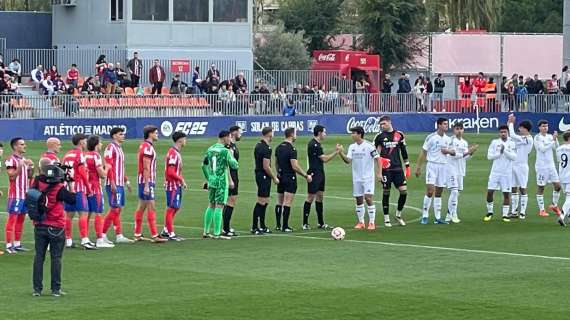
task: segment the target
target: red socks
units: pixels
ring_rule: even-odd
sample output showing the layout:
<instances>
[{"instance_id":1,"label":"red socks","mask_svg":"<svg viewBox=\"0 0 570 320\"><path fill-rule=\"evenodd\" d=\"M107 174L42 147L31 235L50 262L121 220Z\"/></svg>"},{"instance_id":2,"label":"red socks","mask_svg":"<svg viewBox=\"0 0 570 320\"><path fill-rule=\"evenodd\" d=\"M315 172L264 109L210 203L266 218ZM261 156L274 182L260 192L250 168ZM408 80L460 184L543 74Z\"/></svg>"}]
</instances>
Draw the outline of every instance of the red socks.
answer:
<instances>
[{"instance_id":1,"label":"red socks","mask_svg":"<svg viewBox=\"0 0 570 320\"><path fill-rule=\"evenodd\" d=\"M95 231L97 239L103 238L102 237L103 223L103 218L101 215L97 214L95 216L94 223Z\"/></svg>"},{"instance_id":2,"label":"red socks","mask_svg":"<svg viewBox=\"0 0 570 320\"><path fill-rule=\"evenodd\" d=\"M111 208L105 217L104 220L102 232L106 234L111 225L114 224L115 226L115 234L122 234L120 217L121 209L119 208Z\"/></svg>"},{"instance_id":3,"label":"red socks","mask_svg":"<svg viewBox=\"0 0 570 320\"><path fill-rule=\"evenodd\" d=\"M78 222L80 235L81 239L89 237L88 236L88 223L89 225L88 219L88 215L82 214L81 216L80 214L79 220Z\"/></svg>"},{"instance_id":4,"label":"red socks","mask_svg":"<svg viewBox=\"0 0 570 320\"><path fill-rule=\"evenodd\" d=\"M25 214L20 214L15 217L17 217L15 225L14 240L16 241L20 241L22 237L24 224L26 216Z\"/></svg>"},{"instance_id":5,"label":"red socks","mask_svg":"<svg viewBox=\"0 0 570 320\"><path fill-rule=\"evenodd\" d=\"M72 218L66 216L65 223L65 233L66 239L71 239L72 237Z\"/></svg>"},{"instance_id":6,"label":"red socks","mask_svg":"<svg viewBox=\"0 0 570 320\"><path fill-rule=\"evenodd\" d=\"M140 236L142 233L142 228L143 212L139 211L136 211L134 215L135 215L135 224L134 235L136 236Z\"/></svg>"},{"instance_id":7,"label":"red socks","mask_svg":"<svg viewBox=\"0 0 570 320\"><path fill-rule=\"evenodd\" d=\"M5 227L5 238L6 244L11 244L12 242L12 236L14 232L15 224L17 219L17 215L13 214L9 214Z\"/></svg>"},{"instance_id":8,"label":"red socks","mask_svg":"<svg viewBox=\"0 0 570 320\"><path fill-rule=\"evenodd\" d=\"M113 223L114 224L115 234L118 235L122 234L122 225L121 218L120 216L121 212L119 208L116 208L115 211L115 215Z\"/></svg>"},{"instance_id":9,"label":"red socks","mask_svg":"<svg viewBox=\"0 0 570 320\"><path fill-rule=\"evenodd\" d=\"M158 235L156 223L156 212L151 210L148 210L147 215L147 219L149 227L150 232L152 237L157 237Z\"/></svg>"},{"instance_id":10,"label":"red socks","mask_svg":"<svg viewBox=\"0 0 570 320\"><path fill-rule=\"evenodd\" d=\"M176 214L178 211L177 209L169 208L167 208L165 214L165 228L167 229L168 233L173 233L174 231L174 218Z\"/></svg>"}]
</instances>

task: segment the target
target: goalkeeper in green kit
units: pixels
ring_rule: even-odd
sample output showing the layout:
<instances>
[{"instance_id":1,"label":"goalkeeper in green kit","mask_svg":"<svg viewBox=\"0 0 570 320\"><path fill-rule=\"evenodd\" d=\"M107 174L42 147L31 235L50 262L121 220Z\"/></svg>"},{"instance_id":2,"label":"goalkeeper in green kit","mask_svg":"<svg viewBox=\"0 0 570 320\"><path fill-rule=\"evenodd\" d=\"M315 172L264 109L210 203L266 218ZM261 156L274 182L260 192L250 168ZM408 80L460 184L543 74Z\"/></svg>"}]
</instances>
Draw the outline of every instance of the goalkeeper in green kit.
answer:
<instances>
[{"instance_id":1,"label":"goalkeeper in green kit","mask_svg":"<svg viewBox=\"0 0 570 320\"><path fill-rule=\"evenodd\" d=\"M226 147L231 142L229 131L223 130L218 135L219 141L207 150L202 166L202 170L207 181L208 187L208 191L209 205L204 214L204 229L203 238L211 238L210 228L213 222L214 227L213 238L218 239L232 239L221 235L222 231L222 212L228 198L229 187L228 176L229 168L238 170L238 163Z\"/></svg>"}]
</instances>

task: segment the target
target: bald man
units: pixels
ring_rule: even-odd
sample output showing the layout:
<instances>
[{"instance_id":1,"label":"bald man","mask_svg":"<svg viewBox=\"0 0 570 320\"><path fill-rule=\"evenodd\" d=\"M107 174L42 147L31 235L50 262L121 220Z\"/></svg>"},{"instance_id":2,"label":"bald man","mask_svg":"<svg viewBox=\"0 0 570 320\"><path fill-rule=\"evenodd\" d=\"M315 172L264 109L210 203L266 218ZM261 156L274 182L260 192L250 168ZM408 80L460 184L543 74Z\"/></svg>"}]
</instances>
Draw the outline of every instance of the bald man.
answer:
<instances>
[{"instance_id":1,"label":"bald man","mask_svg":"<svg viewBox=\"0 0 570 320\"><path fill-rule=\"evenodd\" d=\"M57 155L60 152L61 148L61 142L58 138L54 137L51 137L46 140L46 143L47 151L43 153L40 159L40 163L43 158L48 159L52 162L49 164L57 163L55 162L59 163L60 161Z\"/></svg>"}]
</instances>

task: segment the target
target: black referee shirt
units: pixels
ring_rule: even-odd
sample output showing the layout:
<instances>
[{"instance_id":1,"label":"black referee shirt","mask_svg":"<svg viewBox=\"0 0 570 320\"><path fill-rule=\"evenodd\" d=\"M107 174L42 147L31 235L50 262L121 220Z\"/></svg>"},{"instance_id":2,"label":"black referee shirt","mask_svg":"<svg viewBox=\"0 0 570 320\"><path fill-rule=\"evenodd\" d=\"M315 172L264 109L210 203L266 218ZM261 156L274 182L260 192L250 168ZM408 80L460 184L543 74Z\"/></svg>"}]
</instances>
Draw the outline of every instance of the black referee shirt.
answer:
<instances>
[{"instance_id":1,"label":"black referee shirt","mask_svg":"<svg viewBox=\"0 0 570 320\"><path fill-rule=\"evenodd\" d=\"M309 166L309 170L313 172L324 172L324 164L321 158L319 157L323 155L323 150L321 144L318 140L313 138L308 144L307 149L308 158Z\"/></svg>"},{"instance_id":2,"label":"black referee shirt","mask_svg":"<svg viewBox=\"0 0 570 320\"><path fill-rule=\"evenodd\" d=\"M272 152L271 147L264 141L266 140L262 140L256 144L254 151L255 168L255 172L264 172L263 161L264 159L268 159L271 160L271 156Z\"/></svg>"},{"instance_id":3,"label":"black referee shirt","mask_svg":"<svg viewBox=\"0 0 570 320\"><path fill-rule=\"evenodd\" d=\"M278 166L278 171L279 175L296 175L291 164L291 159L297 159L297 152L295 148L291 143L284 141L277 147L275 153L276 159Z\"/></svg>"}]
</instances>

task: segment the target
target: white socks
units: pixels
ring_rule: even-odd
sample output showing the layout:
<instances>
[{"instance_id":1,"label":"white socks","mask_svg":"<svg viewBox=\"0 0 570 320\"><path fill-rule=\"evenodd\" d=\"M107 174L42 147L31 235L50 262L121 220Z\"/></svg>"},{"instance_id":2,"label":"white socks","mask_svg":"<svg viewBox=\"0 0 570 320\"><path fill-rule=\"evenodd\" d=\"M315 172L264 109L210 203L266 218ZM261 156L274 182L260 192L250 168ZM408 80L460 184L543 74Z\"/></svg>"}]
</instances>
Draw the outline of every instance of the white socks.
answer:
<instances>
[{"instance_id":1,"label":"white socks","mask_svg":"<svg viewBox=\"0 0 570 320\"><path fill-rule=\"evenodd\" d=\"M562 208L563 214L562 212L561 219L563 219L570 214L570 194L566 194L566 198Z\"/></svg>"},{"instance_id":2,"label":"white socks","mask_svg":"<svg viewBox=\"0 0 570 320\"><path fill-rule=\"evenodd\" d=\"M552 198L552 204L556 206L558 206L558 204L560 197L560 191L553 191Z\"/></svg>"},{"instance_id":3,"label":"white socks","mask_svg":"<svg viewBox=\"0 0 570 320\"><path fill-rule=\"evenodd\" d=\"M493 206L493 202L487 202L486 205L487 209L487 213L492 215L494 212Z\"/></svg>"},{"instance_id":4,"label":"white socks","mask_svg":"<svg viewBox=\"0 0 570 320\"><path fill-rule=\"evenodd\" d=\"M511 211L514 215L515 214L518 208L519 204L519 200L520 198L519 193L512 193L511 200Z\"/></svg>"},{"instance_id":5,"label":"white socks","mask_svg":"<svg viewBox=\"0 0 570 320\"><path fill-rule=\"evenodd\" d=\"M522 214L526 215L526 212L528 200L528 194L525 194L520 196L520 214Z\"/></svg>"},{"instance_id":6,"label":"white socks","mask_svg":"<svg viewBox=\"0 0 570 320\"><path fill-rule=\"evenodd\" d=\"M537 198L537 203L540 211L544 211L545 210L544 197L543 195L538 195L537 193L536 200Z\"/></svg>"},{"instance_id":7,"label":"white socks","mask_svg":"<svg viewBox=\"0 0 570 320\"><path fill-rule=\"evenodd\" d=\"M424 218L428 218L429 216L429 211L431 206L432 198L431 198L426 195L424 195L423 205L422 216Z\"/></svg>"},{"instance_id":8,"label":"white socks","mask_svg":"<svg viewBox=\"0 0 570 320\"><path fill-rule=\"evenodd\" d=\"M459 190L455 189L452 189L449 196L448 203L448 209L449 213L452 217L456 215L457 213L458 202Z\"/></svg>"},{"instance_id":9,"label":"white socks","mask_svg":"<svg viewBox=\"0 0 570 320\"><path fill-rule=\"evenodd\" d=\"M359 223L364 223L364 217L365 213L364 208L364 204L360 205L357 205L356 208L356 213Z\"/></svg>"},{"instance_id":10,"label":"white socks","mask_svg":"<svg viewBox=\"0 0 570 320\"><path fill-rule=\"evenodd\" d=\"M508 205L503 205L502 210L502 214L503 218L504 218L508 217L510 206Z\"/></svg>"},{"instance_id":11,"label":"white socks","mask_svg":"<svg viewBox=\"0 0 570 320\"><path fill-rule=\"evenodd\" d=\"M441 215L442 201L441 197L435 197L433 202L435 218L436 220L440 220L441 219Z\"/></svg>"},{"instance_id":12,"label":"white socks","mask_svg":"<svg viewBox=\"0 0 570 320\"><path fill-rule=\"evenodd\" d=\"M376 209L375 205L371 205L373 206L368 206L368 210L369 222L371 224L375 224Z\"/></svg>"}]
</instances>

